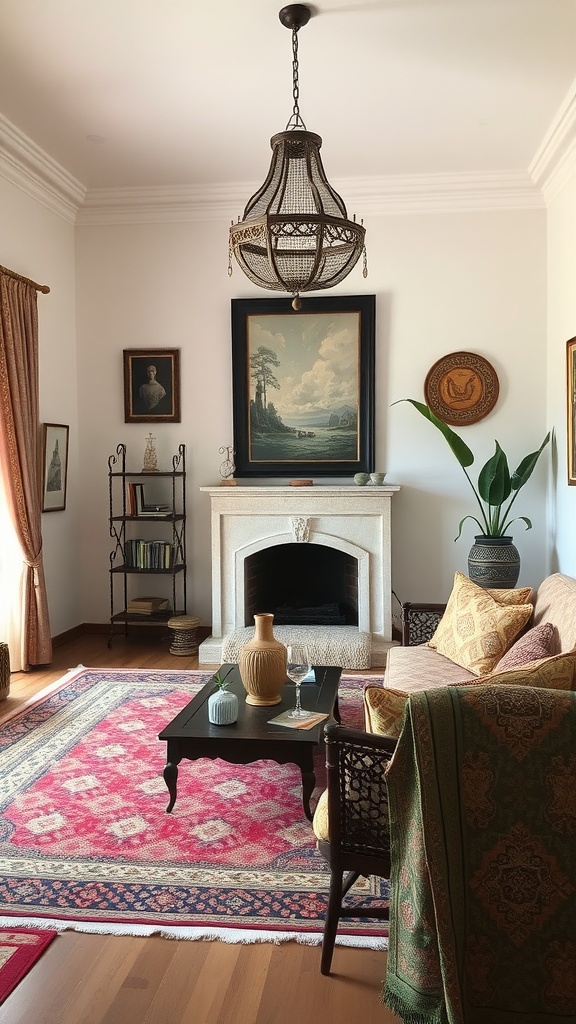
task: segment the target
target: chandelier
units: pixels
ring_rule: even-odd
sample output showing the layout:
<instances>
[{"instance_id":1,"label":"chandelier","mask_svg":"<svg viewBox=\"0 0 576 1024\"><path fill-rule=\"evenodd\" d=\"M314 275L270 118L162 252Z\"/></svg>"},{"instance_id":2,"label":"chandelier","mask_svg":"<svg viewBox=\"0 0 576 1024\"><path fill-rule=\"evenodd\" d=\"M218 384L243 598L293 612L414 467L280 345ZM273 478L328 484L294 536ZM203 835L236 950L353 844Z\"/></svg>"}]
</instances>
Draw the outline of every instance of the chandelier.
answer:
<instances>
[{"instance_id":1,"label":"chandelier","mask_svg":"<svg viewBox=\"0 0 576 1024\"><path fill-rule=\"evenodd\" d=\"M347 276L363 252L364 260L363 275L367 276L365 229L362 224L348 218L345 204L327 180L320 155L321 137L307 130L299 111L298 32L310 19L311 9L305 4L292 4L279 11L280 22L292 31L293 69L293 110L285 130L271 138L272 160L265 182L248 201L242 218L230 228L228 274L232 274L232 253L248 278L261 288L292 293L294 309L301 309L300 292L332 288Z\"/></svg>"}]
</instances>

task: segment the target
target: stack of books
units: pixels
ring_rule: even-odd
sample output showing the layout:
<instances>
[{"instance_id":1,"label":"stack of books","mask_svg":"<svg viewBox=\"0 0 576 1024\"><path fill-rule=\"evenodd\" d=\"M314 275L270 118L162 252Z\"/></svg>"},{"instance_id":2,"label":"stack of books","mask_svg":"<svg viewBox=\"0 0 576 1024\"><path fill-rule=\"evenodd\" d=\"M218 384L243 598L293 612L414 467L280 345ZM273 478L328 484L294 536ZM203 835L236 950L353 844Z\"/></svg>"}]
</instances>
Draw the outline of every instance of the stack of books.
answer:
<instances>
[{"instance_id":1,"label":"stack of books","mask_svg":"<svg viewBox=\"0 0 576 1024\"><path fill-rule=\"evenodd\" d=\"M174 545L168 541L158 540L146 540L142 538L131 538L126 541L124 551L126 567L149 570L169 570L173 567L175 551Z\"/></svg>"},{"instance_id":2,"label":"stack of books","mask_svg":"<svg viewBox=\"0 0 576 1024\"><path fill-rule=\"evenodd\" d=\"M137 597L129 600L127 611L130 613L134 613L146 615L152 615L159 612L165 611L169 609L169 600L157 597Z\"/></svg>"}]
</instances>

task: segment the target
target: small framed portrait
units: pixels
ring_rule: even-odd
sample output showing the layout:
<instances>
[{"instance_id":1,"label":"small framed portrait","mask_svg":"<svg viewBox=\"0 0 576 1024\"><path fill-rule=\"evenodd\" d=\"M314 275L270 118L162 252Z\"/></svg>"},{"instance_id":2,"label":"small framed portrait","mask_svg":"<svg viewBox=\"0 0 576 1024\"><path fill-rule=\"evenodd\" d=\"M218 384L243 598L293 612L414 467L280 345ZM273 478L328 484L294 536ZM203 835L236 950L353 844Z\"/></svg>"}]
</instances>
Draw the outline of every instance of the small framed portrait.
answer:
<instances>
[{"instance_id":1,"label":"small framed portrait","mask_svg":"<svg viewBox=\"0 0 576 1024\"><path fill-rule=\"evenodd\" d=\"M374 469L374 408L375 295L306 298L299 313L293 311L290 298L232 299L233 418L236 476L353 476L357 471L370 472Z\"/></svg>"},{"instance_id":2,"label":"small framed portrait","mask_svg":"<svg viewBox=\"0 0 576 1024\"><path fill-rule=\"evenodd\" d=\"M124 391L125 423L135 423L180 422L180 366L179 361L180 351L176 349L128 349L123 351L124 361Z\"/></svg>"},{"instance_id":3,"label":"small framed portrait","mask_svg":"<svg viewBox=\"0 0 576 1024\"><path fill-rule=\"evenodd\" d=\"M42 511L48 512L66 509L69 426L59 424L43 423L43 488Z\"/></svg>"},{"instance_id":4,"label":"small framed portrait","mask_svg":"<svg viewBox=\"0 0 576 1024\"><path fill-rule=\"evenodd\" d=\"M568 485L576 485L576 338L572 338L567 343L567 461Z\"/></svg>"}]
</instances>

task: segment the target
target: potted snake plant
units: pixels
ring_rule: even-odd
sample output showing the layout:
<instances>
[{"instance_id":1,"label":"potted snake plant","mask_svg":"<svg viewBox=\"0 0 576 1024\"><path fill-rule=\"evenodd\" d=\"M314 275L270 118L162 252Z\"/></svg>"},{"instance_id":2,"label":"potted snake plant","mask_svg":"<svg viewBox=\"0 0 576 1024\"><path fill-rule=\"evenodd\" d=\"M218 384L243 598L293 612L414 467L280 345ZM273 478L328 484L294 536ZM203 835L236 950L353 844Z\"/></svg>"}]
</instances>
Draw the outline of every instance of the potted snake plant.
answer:
<instances>
[{"instance_id":1,"label":"potted snake plant","mask_svg":"<svg viewBox=\"0 0 576 1024\"><path fill-rule=\"evenodd\" d=\"M551 439L549 431L538 449L523 458L515 470L510 472L508 459L499 442L495 440L495 452L482 468L475 484L468 470L474 463L474 455L463 439L425 404L412 399L402 399L408 402L443 435L469 483L478 507L478 515L468 514L460 521L455 541L460 538L464 524L469 518L480 528L468 558L469 577L483 587L514 587L518 578L520 567L520 557L508 531L513 522L523 521L527 530L532 528L532 521L524 516L514 516L511 511L519 492L529 479L544 449Z\"/></svg>"}]
</instances>

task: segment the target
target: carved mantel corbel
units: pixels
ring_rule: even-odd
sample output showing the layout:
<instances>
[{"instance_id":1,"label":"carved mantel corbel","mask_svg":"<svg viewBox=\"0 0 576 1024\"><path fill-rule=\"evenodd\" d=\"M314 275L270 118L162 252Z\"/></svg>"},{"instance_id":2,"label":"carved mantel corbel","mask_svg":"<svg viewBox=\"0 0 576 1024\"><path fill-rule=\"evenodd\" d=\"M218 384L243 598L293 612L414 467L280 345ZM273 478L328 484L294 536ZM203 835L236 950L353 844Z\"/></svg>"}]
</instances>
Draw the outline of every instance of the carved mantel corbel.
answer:
<instances>
[{"instance_id":1,"label":"carved mantel corbel","mask_svg":"<svg viewBox=\"0 0 576 1024\"><path fill-rule=\"evenodd\" d=\"M309 542L310 526L310 517L292 517L291 520L293 536L296 543Z\"/></svg>"}]
</instances>

